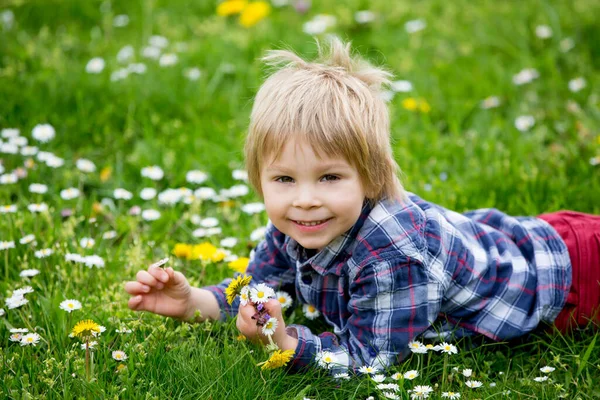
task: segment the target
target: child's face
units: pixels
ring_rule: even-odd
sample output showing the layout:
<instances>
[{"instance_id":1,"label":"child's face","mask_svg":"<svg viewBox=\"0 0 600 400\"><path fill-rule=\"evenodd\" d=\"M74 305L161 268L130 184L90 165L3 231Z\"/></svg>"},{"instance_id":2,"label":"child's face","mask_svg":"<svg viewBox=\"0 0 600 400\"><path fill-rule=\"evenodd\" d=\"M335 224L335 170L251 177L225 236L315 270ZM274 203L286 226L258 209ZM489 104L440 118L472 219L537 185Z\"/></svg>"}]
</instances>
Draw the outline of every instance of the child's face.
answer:
<instances>
[{"instance_id":1,"label":"child's face","mask_svg":"<svg viewBox=\"0 0 600 400\"><path fill-rule=\"evenodd\" d=\"M342 158L325 157L320 160L309 145L301 142L293 142L285 145L277 160L272 157L266 161L261 169L261 184L267 213L271 221L280 231L294 239L305 248L320 250L337 237L351 228L359 218L365 197L365 193L357 169Z\"/></svg>"}]
</instances>

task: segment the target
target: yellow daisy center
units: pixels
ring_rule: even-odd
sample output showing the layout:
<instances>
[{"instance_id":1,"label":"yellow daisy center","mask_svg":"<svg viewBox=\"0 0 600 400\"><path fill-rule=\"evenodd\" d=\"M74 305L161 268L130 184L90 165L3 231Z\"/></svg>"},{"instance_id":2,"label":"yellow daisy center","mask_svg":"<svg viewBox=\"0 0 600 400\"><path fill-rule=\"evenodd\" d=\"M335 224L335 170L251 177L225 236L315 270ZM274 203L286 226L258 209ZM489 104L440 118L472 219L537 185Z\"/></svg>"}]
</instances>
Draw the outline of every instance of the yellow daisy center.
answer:
<instances>
[{"instance_id":1,"label":"yellow daisy center","mask_svg":"<svg viewBox=\"0 0 600 400\"><path fill-rule=\"evenodd\" d=\"M263 298L264 296L264 292L260 291L258 292L257 293L257 297L259 298Z\"/></svg>"}]
</instances>

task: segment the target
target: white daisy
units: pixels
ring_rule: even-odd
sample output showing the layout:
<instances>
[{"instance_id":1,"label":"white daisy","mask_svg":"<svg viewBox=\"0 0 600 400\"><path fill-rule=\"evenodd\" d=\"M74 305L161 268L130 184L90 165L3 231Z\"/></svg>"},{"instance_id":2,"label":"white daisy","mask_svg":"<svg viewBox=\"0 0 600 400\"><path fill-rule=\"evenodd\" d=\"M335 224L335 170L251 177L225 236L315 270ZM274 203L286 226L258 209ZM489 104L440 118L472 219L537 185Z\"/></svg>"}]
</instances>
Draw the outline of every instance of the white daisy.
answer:
<instances>
[{"instance_id":1,"label":"white daisy","mask_svg":"<svg viewBox=\"0 0 600 400\"><path fill-rule=\"evenodd\" d=\"M38 124L33 128L32 133L33 138L38 141L43 143L47 142L51 140L55 137L55 128L48 124Z\"/></svg>"},{"instance_id":2,"label":"white daisy","mask_svg":"<svg viewBox=\"0 0 600 400\"><path fill-rule=\"evenodd\" d=\"M146 167L142 168L141 172L141 176L149 178L149 179L157 181L162 179L164 176L164 171L158 166L148 166L150 167Z\"/></svg>"},{"instance_id":3,"label":"white daisy","mask_svg":"<svg viewBox=\"0 0 600 400\"><path fill-rule=\"evenodd\" d=\"M358 370L358 372L365 374L375 374L380 371L379 370L379 369L375 367L364 365L366 366L361 366Z\"/></svg>"},{"instance_id":4,"label":"white daisy","mask_svg":"<svg viewBox=\"0 0 600 400\"><path fill-rule=\"evenodd\" d=\"M533 380L537 382L543 382L547 380L548 380L548 376L541 376L539 377L535 377Z\"/></svg>"},{"instance_id":5,"label":"white daisy","mask_svg":"<svg viewBox=\"0 0 600 400\"><path fill-rule=\"evenodd\" d=\"M85 159L81 158L83 159L78 159L76 162L76 168L83 172L87 173L91 173L96 171L96 167L94 163L87 159Z\"/></svg>"},{"instance_id":6,"label":"white daisy","mask_svg":"<svg viewBox=\"0 0 600 400\"><path fill-rule=\"evenodd\" d=\"M156 197L157 192L156 189L147 187L148 188L143 188L140 192L140 197L144 200L150 200Z\"/></svg>"},{"instance_id":7,"label":"white daisy","mask_svg":"<svg viewBox=\"0 0 600 400\"><path fill-rule=\"evenodd\" d=\"M102 268L105 266L105 262L100 256L96 255L89 255L91 256L86 256L82 258L81 262L83 262L87 267L91 268L93 267Z\"/></svg>"},{"instance_id":8,"label":"white daisy","mask_svg":"<svg viewBox=\"0 0 600 400\"><path fill-rule=\"evenodd\" d=\"M465 382L465 385L471 388L478 388L482 386L483 385L482 382L475 380L469 380Z\"/></svg>"},{"instance_id":9,"label":"white daisy","mask_svg":"<svg viewBox=\"0 0 600 400\"><path fill-rule=\"evenodd\" d=\"M65 255L65 260L79 263L83 263L84 261L84 259L82 255L72 253L68 253L66 254Z\"/></svg>"},{"instance_id":10,"label":"white daisy","mask_svg":"<svg viewBox=\"0 0 600 400\"><path fill-rule=\"evenodd\" d=\"M396 400L400 399L400 397L396 394L394 392L384 391L383 390L382 394L384 397L389 399Z\"/></svg>"},{"instance_id":11,"label":"white daisy","mask_svg":"<svg viewBox=\"0 0 600 400\"><path fill-rule=\"evenodd\" d=\"M324 33L328 29L335 26L337 24L337 20L335 16L324 14L318 14L308 21L303 24L303 32L310 35L318 35Z\"/></svg>"},{"instance_id":12,"label":"white daisy","mask_svg":"<svg viewBox=\"0 0 600 400\"><path fill-rule=\"evenodd\" d=\"M124 14L118 14L120 15L116 15L113 19L113 26L116 27L124 27L128 25L129 23L129 19L128 15Z\"/></svg>"},{"instance_id":13,"label":"white daisy","mask_svg":"<svg viewBox=\"0 0 600 400\"><path fill-rule=\"evenodd\" d=\"M435 346L439 348L437 350L447 354L456 354L459 352L458 351L457 347L451 344L449 344L445 342L444 341L441 345Z\"/></svg>"},{"instance_id":14,"label":"white daisy","mask_svg":"<svg viewBox=\"0 0 600 400\"><path fill-rule=\"evenodd\" d=\"M420 19L415 20L407 21L404 26L406 32L410 34L415 33L422 30L426 28L426 22Z\"/></svg>"},{"instance_id":15,"label":"white daisy","mask_svg":"<svg viewBox=\"0 0 600 400\"><path fill-rule=\"evenodd\" d=\"M0 308L0 317L5 315L6 312L5 311L3 308Z\"/></svg>"},{"instance_id":16,"label":"white daisy","mask_svg":"<svg viewBox=\"0 0 600 400\"><path fill-rule=\"evenodd\" d=\"M152 46L159 48L164 48L168 46L169 42L167 38L163 36L159 35L152 35L149 39L149 44Z\"/></svg>"},{"instance_id":17,"label":"white daisy","mask_svg":"<svg viewBox=\"0 0 600 400\"><path fill-rule=\"evenodd\" d=\"M262 333L265 335L273 335L275 332L277 328L278 324L278 320L274 317L270 317L268 321L263 325L262 329Z\"/></svg>"},{"instance_id":18,"label":"white daisy","mask_svg":"<svg viewBox=\"0 0 600 400\"><path fill-rule=\"evenodd\" d=\"M378 383L382 383L386 378L384 374L374 374L376 375L372 375L371 378L374 382Z\"/></svg>"},{"instance_id":19,"label":"white daisy","mask_svg":"<svg viewBox=\"0 0 600 400\"><path fill-rule=\"evenodd\" d=\"M69 299L61 302L59 307L63 310L68 312L70 313L75 310L78 310L82 308L82 303L77 300Z\"/></svg>"},{"instance_id":20,"label":"white daisy","mask_svg":"<svg viewBox=\"0 0 600 400\"><path fill-rule=\"evenodd\" d=\"M157 47L151 46L147 46L142 49L141 53L144 58L157 59L159 58L161 53L161 49Z\"/></svg>"},{"instance_id":21,"label":"white daisy","mask_svg":"<svg viewBox=\"0 0 600 400\"><path fill-rule=\"evenodd\" d=\"M45 248L47 249L42 249L37 251L36 250L34 254L36 258L44 258L48 257L53 254L53 250L49 248Z\"/></svg>"},{"instance_id":22,"label":"white daisy","mask_svg":"<svg viewBox=\"0 0 600 400\"><path fill-rule=\"evenodd\" d=\"M232 175L233 179L247 182L248 180L248 175L247 171L238 169L232 171Z\"/></svg>"},{"instance_id":23,"label":"white daisy","mask_svg":"<svg viewBox=\"0 0 600 400\"><path fill-rule=\"evenodd\" d=\"M377 385L377 388L381 390L390 390L397 391L400 389L398 384L394 383L390 383L384 384L385 383L381 383Z\"/></svg>"},{"instance_id":24,"label":"white daisy","mask_svg":"<svg viewBox=\"0 0 600 400\"><path fill-rule=\"evenodd\" d=\"M390 89L394 92L400 92L404 93L409 92L413 90L413 86L411 82L406 80L396 80L398 81L393 81L390 85Z\"/></svg>"},{"instance_id":25,"label":"white daisy","mask_svg":"<svg viewBox=\"0 0 600 400\"><path fill-rule=\"evenodd\" d=\"M99 325L99 331L92 331L92 336L97 337L99 337L102 333L106 331L106 327L101 325Z\"/></svg>"},{"instance_id":26,"label":"white daisy","mask_svg":"<svg viewBox=\"0 0 600 400\"><path fill-rule=\"evenodd\" d=\"M575 47L575 43L573 39L571 38L566 38L562 40L561 40L559 44L559 49L560 47L561 52L565 53L569 51Z\"/></svg>"},{"instance_id":27,"label":"white daisy","mask_svg":"<svg viewBox=\"0 0 600 400\"><path fill-rule=\"evenodd\" d=\"M194 192L194 196L199 199L204 200L212 199L213 198L217 195L216 191L212 188L208 187L203 187L196 189Z\"/></svg>"},{"instance_id":28,"label":"white daisy","mask_svg":"<svg viewBox=\"0 0 600 400\"><path fill-rule=\"evenodd\" d=\"M32 193L40 194L44 194L48 191L48 187L44 184L34 183L29 185L29 191Z\"/></svg>"},{"instance_id":29,"label":"white daisy","mask_svg":"<svg viewBox=\"0 0 600 400\"><path fill-rule=\"evenodd\" d=\"M525 132L532 128L535 124L535 119L533 116L529 115L524 115L516 118L514 124L517 129L522 132Z\"/></svg>"},{"instance_id":30,"label":"white daisy","mask_svg":"<svg viewBox=\"0 0 600 400\"><path fill-rule=\"evenodd\" d=\"M541 368L540 367L540 371L547 374L552 372L555 371L555 367L545 366Z\"/></svg>"},{"instance_id":31,"label":"white daisy","mask_svg":"<svg viewBox=\"0 0 600 400\"><path fill-rule=\"evenodd\" d=\"M583 89L587 86L586 80L582 77L578 77L569 81L568 86L570 91L573 92L577 92Z\"/></svg>"},{"instance_id":32,"label":"white daisy","mask_svg":"<svg viewBox=\"0 0 600 400\"><path fill-rule=\"evenodd\" d=\"M266 232L266 227L261 227L252 231L250 235L250 240L254 241L255 242L262 240L265 236Z\"/></svg>"},{"instance_id":33,"label":"white daisy","mask_svg":"<svg viewBox=\"0 0 600 400\"><path fill-rule=\"evenodd\" d=\"M112 358L118 361L123 361L127 359L128 358L125 352L120 350L117 350L112 352Z\"/></svg>"},{"instance_id":34,"label":"white daisy","mask_svg":"<svg viewBox=\"0 0 600 400\"><path fill-rule=\"evenodd\" d=\"M496 96L491 96L486 98L481 102L480 107L483 109L490 109L498 107L500 104L500 99Z\"/></svg>"},{"instance_id":35,"label":"white daisy","mask_svg":"<svg viewBox=\"0 0 600 400\"><path fill-rule=\"evenodd\" d=\"M316 355L316 359L319 366L326 369L332 369L337 362L335 355L332 352L328 351L322 351Z\"/></svg>"},{"instance_id":36,"label":"white daisy","mask_svg":"<svg viewBox=\"0 0 600 400\"><path fill-rule=\"evenodd\" d=\"M38 152L38 148L34 146L23 146L20 151L21 155L25 156L27 157L36 155Z\"/></svg>"},{"instance_id":37,"label":"white daisy","mask_svg":"<svg viewBox=\"0 0 600 400\"><path fill-rule=\"evenodd\" d=\"M141 214L142 218L146 221L152 221L156 220L160 218L161 214L160 212L154 209L145 209L147 210L143 210Z\"/></svg>"},{"instance_id":38,"label":"white daisy","mask_svg":"<svg viewBox=\"0 0 600 400\"><path fill-rule=\"evenodd\" d=\"M414 370L409 370L403 374L404 379L411 380L412 380L419 376L419 375L418 371Z\"/></svg>"},{"instance_id":39,"label":"white daisy","mask_svg":"<svg viewBox=\"0 0 600 400\"><path fill-rule=\"evenodd\" d=\"M79 245L84 248L89 248L87 249L94 247L95 243L95 240L92 238L84 237L79 241Z\"/></svg>"},{"instance_id":40,"label":"white daisy","mask_svg":"<svg viewBox=\"0 0 600 400\"><path fill-rule=\"evenodd\" d=\"M17 145L10 143L1 143L0 146L0 151L1 153L10 154L17 154L19 153L19 149Z\"/></svg>"},{"instance_id":41,"label":"white daisy","mask_svg":"<svg viewBox=\"0 0 600 400\"><path fill-rule=\"evenodd\" d=\"M545 39L551 38L553 33L551 28L547 25L537 25L535 29L535 33L538 38Z\"/></svg>"},{"instance_id":42,"label":"white daisy","mask_svg":"<svg viewBox=\"0 0 600 400\"><path fill-rule=\"evenodd\" d=\"M427 385L417 385L410 391L411 395L411 399L421 399L428 398L429 394L433 392L433 388L431 386Z\"/></svg>"},{"instance_id":43,"label":"white daisy","mask_svg":"<svg viewBox=\"0 0 600 400\"><path fill-rule=\"evenodd\" d=\"M292 298L287 292L281 291L277 291L275 295L276 299L280 302L282 309L286 309L292 305Z\"/></svg>"},{"instance_id":44,"label":"white daisy","mask_svg":"<svg viewBox=\"0 0 600 400\"><path fill-rule=\"evenodd\" d=\"M87 73L93 74L97 74L102 72L104 70L105 66L105 62L103 58L99 57L95 57L91 59L90 59L86 65L85 69Z\"/></svg>"},{"instance_id":45,"label":"white daisy","mask_svg":"<svg viewBox=\"0 0 600 400\"><path fill-rule=\"evenodd\" d=\"M241 209L244 213L251 215L260 213L265 210L265 206L264 203L256 202L254 203L249 203L242 206Z\"/></svg>"},{"instance_id":46,"label":"white daisy","mask_svg":"<svg viewBox=\"0 0 600 400\"><path fill-rule=\"evenodd\" d=\"M32 203L28 205L29 212L30 211L36 214L36 212L40 213L48 211L48 207L47 204L43 203Z\"/></svg>"},{"instance_id":47,"label":"white daisy","mask_svg":"<svg viewBox=\"0 0 600 400\"><path fill-rule=\"evenodd\" d=\"M198 68L197 67L193 67L185 70L184 71L184 76L188 79L192 81L198 80L201 76L202 75L202 71Z\"/></svg>"},{"instance_id":48,"label":"white daisy","mask_svg":"<svg viewBox=\"0 0 600 400\"><path fill-rule=\"evenodd\" d=\"M463 369L462 373L463 375L463 376L467 377L471 377L472 375L472 369Z\"/></svg>"},{"instance_id":49,"label":"white daisy","mask_svg":"<svg viewBox=\"0 0 600 400\"><path fill-rule=\"evenodd\" d=\"M16 174L12 173L8 173L6 174L0 175L0 184L12 184L17 182L18 181L18 177Z\"/></svg>"},{"instance_id":50,"label":"white daisy","mask_svg":"<svg viewBox=\"0 0 600 400\"><path fill-rule=\"evenodd\" d=\"M69 200L80 197L80 193L79 189L71 187L60 191L60 197L64 200Z\"/></svg>"},{"instance_id":51,"label":"white daisy","mask_svg":"<svg viewBox=\"0 0 600 400\"><path fill-rule=\"evenodd\" d=\"M91 350L95 349L96 344L97 346L97 341L89 341L91 342L81 343L81 349L85 350L86 348L86 347Z\"/></svg>"},{"instance_id":52,"label":"white daisy","mask_svg":"<svg viewBox=\"0 0 600 400\"><path fill-rule=\"evenodd\" d=\"M423 345L424 344L418 341L413 341L409 342L408 346L412 353L423 354L427 353L427 347Z\"/></svg>"},{"instance_id":53,"label":"white daisy","mask_svg":"<svg viewBox=\"0 0 600 400\"><path fill-rule=\"evenodd\" d=\"M397 381L398 380L402 378L404 376L401 373L397 372L392 375L391 376L392 379Z\"/></svg>"},{"instance_id":54,"label":"white daisy","mask_svg":"<svg viewBox=\"0 0 600 400\"><path fill-rule=\"evenodd\" d=\"M125 189L122 188L118 188L114 190L113 195L114 198L117 199L129 200L132 199L133 195L132 193Z\"/></svg>"},{"instance_id":55,"label":"white daisy","mask_svg":"<svg viewBox=\"0 0 600 400\"><path fill-rule=\"evenodd\" d=\"M250 297L253 303L264 303L275 296L274 290L270 287L263 283L261 283L250 289Z\"/></svg>"},{"instance_id":56,"label":"white daisy","mask_svg":"<svg viewBox=\"0 0 600 400\"><path fill-rule=\"evenodd\" d=\"M312 305L308 304L304 304L302 309L304 314L307 319L313 320L319 317L321 313Z\"/></svg>"},{"instance_id":57,"label":"white daisy","mask_svg":"<svg viewBox=\"0 0 600 400\"><path fill-rule=\"evenodd\" d=\"M208 177L207 173L204 172L199 170L191 170L186 173L186 181L193 184L201 184L206 181Z\"/></svg>"},{"instance_id":58,"label":"white daisy","mask_svg":"<svg viewBox=\"0 0 600 400\"><path fill-rule=\"evenodd\" d=\"M250 286L246 286L242 288L240 292L240 302L242 306L243 306L247 305L250 300Z\"/></svg>"},{"instance_id":59,"label":"white daisy","mask_svg":"<svg viewBox=\"0 0 600 400\"><path fill-rule=\"evenodd\" d=\"M4 206L0 206L0 214L14 213L17 212L18 208L17 205L2 205Z\"/></svg>"},{"instance_id":60,"label":"white daisy","mask_svg":"<svg viewBox=\"0 0 600 400\"><path fill-rule=\"evenodd\" d=\"M13 342L20 342L21 340L23 335L20 333L13 333L9 336L9 340Z\"/></svg>"},{"instance_id":61,"label":"white daisy","mask_svg":"<svg viewBox=\"0 0 600 400\"><path fill-rule=\"evenodd\" d=\"M51 167L52 168L58 168L64 165L64 159L63 159L59 157L52 157L45 161L47 166Z\"/></svg>"},{"instance_id":62,"label":"white daisy","mask_svg":"<svg viewBox=\"0 0 600 400\"><path fill-rule=\"evenodd\" d=\"M32 287L30 286L25 286L25 287L14 290L12 294L14 296L12 297L18 296L22 296L26 294L33 293L34 291Z\"/></svg>"},{"instance_id":63,"label":"white daisy","mask_svg":"<svg viewBox=\"0 0 600 400\"><path fill-rule=\"evenodd\" d=\"M0 250L5 250L13 248L15 248L15 242L13 241L0 241Z\"/></svg>"},{"instance_id":64,"label":"white daisy","mask_svg":"<svg viewBox=\"0 0 600 400\"><path fill-rule=\"evenodd\" d=\"M223 247L228 248L232 248L238 243L238 239L234 237L229 237L222 239L220 242L220 246Z\"/></svg>"},{"instance_id":65,"label":"white daisy","mask_svg":"<svg viewBox=\"0 0 600 400\"><path fill-rule=\"evenodd\" d=\"M339 380L340 379L349 380L350 378L349 374L345 372L341 373L337 373L333 376L334 378Z\"/></svg>"},{"instance_id":66,"label":"white daisy","mask_svg":"<svg viewBox=\"0 0 600 400\"><path fill-rule=\"evenodd\" d=\"M20 130L16 128L2 128L4 129L0 130L0 134L2 138L8 139L12 138L17 137L20 135Z\"/></svg>"},{"instance_id":67,"label":"white daisy","mask_svg":"<svg viewBox=\"0 0 600 400\"><path fill-rule=\"evenodd\" d=\"M442 398L456 399L460 399L461 396L460 393L454 392L443 392L442 394Z\"/></svg>"},{"instance_id":68,"label":"white daisy","mask_svg":"<svg viewBox=\"0 0 600 400\"><path fill-rule=\"evenodd\" d=\"M513 76L512 80L515 85L521 85L529 83L536 79L540 76L538 71L535 69L531 68L527 68L520 71L520 72Z\"/></svg>"},{"instance_id":69,"label":"white daisy","mask_svg":"<svg viewBox=\"0 0 600 400\"><path fill-rule=\"evenodd\" d=\"M27 334L22 336L21 340L20 342L21 346L33 345L34 347L39 342L41 338L39 334L35 333L29 333Z\"/></svg>"},{"instance_id":70,"label":"white daisy","mask_svg":"<svg viewBox=\"0 0 600 400\"><path fill-rule=\"evenodd\" d=\"M20 274L21 277L31 277L35 276L40 273L40 271L36 269L26 269L20 272Z\"/></svg>"},{"instance_id":71,"label":"white daisy","mask_svg":"<svg viewBox=\"0 0 600 400\"><path fill-rule=\"evenodd\" d=\"M376 17L375 13L369 10L359 10L361 11L357 11L354 15L355 21L360 24L366 24L374 21Z\"/></svg>"},{"instance_id":72,"label":"white daisy","mask_svg":"<svg viewBox=\"0 0 600 400\"><path fill-rule=\"evenodd\" d=\"M116 58L119 63L125 63L132 59L134 55L134 50L133 46L129 45L125 45L127 46L122 47L117 54Z\"/></svg>"},{"instance_id":73,"label":"white daisy","mask_svg":"<svg viewBox=\"0 0 600 400\"><path fill-rule=\"evenodd\" d=\"M106 240L112 239L116 238L118 234L117 233L115 230L111 230L109 231L105 231L107 232L103 233L102 238Z\"/></svg>"},{"instance_id":74,"label":"white daisy","mask_svg":"<svg viewBox=\"0 0 600 400\"><path fill-rule=\"evenodd\" d=\"M209 218L205 218L200 221L200 225L205 228L215 227L219 225L219 221L217 218L211 217L207 217Z\"/></svg>"}]
</instances>

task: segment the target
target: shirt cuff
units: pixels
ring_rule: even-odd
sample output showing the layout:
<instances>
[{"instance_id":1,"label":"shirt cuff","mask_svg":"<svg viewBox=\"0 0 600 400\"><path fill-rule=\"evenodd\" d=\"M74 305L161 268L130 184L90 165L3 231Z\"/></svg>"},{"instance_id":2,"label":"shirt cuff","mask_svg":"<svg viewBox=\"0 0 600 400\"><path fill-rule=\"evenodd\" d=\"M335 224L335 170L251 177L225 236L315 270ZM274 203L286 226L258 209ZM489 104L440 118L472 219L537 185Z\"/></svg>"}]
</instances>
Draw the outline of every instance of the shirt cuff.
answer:
<instances>
[{"instance_id":1,"label":"shirt cuff","mask_svg":"<svg viewBox=\"0 0 600 400\"><path fill-rule=\"evenodd\" d=\"M291 372L297 372L308 367L315 359L315 355L321 346L319 337L312 334L312 332L305 326L292 324L287 327L286 330L289 336L297 337L298 341L297 348L296 346L294 357L288 366Z\"/></svg>"},{"instance_id":2,"label":"shirt cuff","mask_svg":"<svg viewBox=\"0 0 600 400\"><path fill-rule=\"evenodd\" d=\"M202 287L211 292L215 297L219 305L220 311L220 316L219 321L225 321L229 317L235 317L239 308L239 296L237 296L233 303L230 306L227 302L225 294L223 290L217 284L212 286Z\"/></svg>"}]
</instances>

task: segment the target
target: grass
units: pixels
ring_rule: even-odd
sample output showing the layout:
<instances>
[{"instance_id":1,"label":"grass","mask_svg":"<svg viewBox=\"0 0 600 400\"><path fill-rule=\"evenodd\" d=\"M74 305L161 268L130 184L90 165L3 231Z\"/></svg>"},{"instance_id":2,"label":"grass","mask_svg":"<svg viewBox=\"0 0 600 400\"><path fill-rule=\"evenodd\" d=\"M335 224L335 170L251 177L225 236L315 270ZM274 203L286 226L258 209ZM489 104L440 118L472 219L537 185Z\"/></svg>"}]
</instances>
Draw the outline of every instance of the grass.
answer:
<instances>
[{"instance_id":1,"label":"grass","mask_svg":"<svg viewBox=\"0 0 600 400\"><path fill-rule=\"evenodd\" d=\"M309 57L315 54L314 40L302 32L302 24L320 12L337 16L337 26L330 31L352 41L354 47L370 61L387 66L398 78L411 81L415 90L396 94L390 102L394 147L406 187L428 200L458 211L491 206L518 216L564 209L600 214L600 171L590 160L600 154L600 113L598 91L600 60L600 27L596 20L600 6L595 0L502 2L486 1L317 1L305 15L290 7L274 8L270 16L253 28L241 28L234 18L218 17L212 1L184 2L151 1L111 2L61 0L0 2L0 13L9 9L15 17L11 27L0 23L0 129L17 128L35 145L30 133L35 124L48 123L56 128L56 139L38 146L63 158L66 165L54 170L35 158L26 178L0 188L0 205L17 204L18 213L0 215L0 241L16 241L16 248L0 251L0 295L7 299L14 289L28 285L35 290L26 296L30 303L0 316L0 398L127 398L298 399L307 398L356 399L382 396L370 379L359 376L339 383L317 369L294 376L279 370L261 373L255 364L265 359L264 349L238 340L235 322L190 324L127 309L123 283L153 261L170 254L176 243L213 242L229 236L240 239L232 253L245 257L257 242L249 239L251 232L266 223L266 216L241 213L240 205L258 200L253 194L224 203L202 202L165 207L136 196L143 187L167 188L192 187L185 179L186 171L199 168L211 176L203 185L220 190L240 183L232 178L232 170L244 167L241 151L253 96L266 73L258 59L267 49L290 47ZM590 328L565 336L541 330L509 344L464 340L457 342L459 353L446 359L440 354L415 355L386 373L419 370L418 379L398 381L403 397L416 384L434 386L434 399L444 391L460 392L463 398L599 398L600 365L597 330ZM94 379L85 379L84 352L68 334L77 321L89 318L106 327L94 352ZM226 263L175 259L172 265L197 285L212 284L232 274ZM162 35L170 40L166 53L186 45L171 68L139 56L151 35ZM112 82L109 75L121 67L115 56L126 45L134 46L136 61L147 64L147 73ZM209 238L194 238L192 216L218 217L223 234ZM43 338L34 348L8 341L11 327L28 327ZM104 269L65 262L65 253L95 254L105 259ZM160 210L162 216L152 223L127 213L133 205ZM512 84L513 76L524 68L537 68L541 77L525 85ZM427 113L410 112L402 106L407 97L426 99L432 110ZM133 192L133 200L116 200L100 209L94 205L111 196L118 186ZM166 175L159 183L140 177L141 167L161 165ZM25 156L1 153L1 163L7 172L23 166ZM354 23L354 11L372 9L380 18L367 26ZM92 57L103 57L107 67L99 74L87 74L84 67ZM99 170L84 175L74 167L78 158L92 159ZM519 115L534 115L535 125L524 133L513 125ZM414 19L426 20L426 30L408 34L403 24ZM464 368L470 368L483 387L474 390L465 386ZM83 309L67 313L58 307L64 299L79 299ZM80 199L63 200L58 193L69 186L82 190ZM322 322L307 321L298 311L289 318L319 330L326 328ZM568 81L583 76L588 84L580 92L569 91ZM502 103L495 109L481 109L481 100L497 95ZM111 352L123 349L129 356L120 372ZM50 211L36 215L27 210L28 203L47 203ZM545 382L533 381L545 364L556 368ZM542 24L551 27L552 38L537 38L534 28ZM47 194L34 194L27 189L32 182L48 185ZM197 81L185 78L184 70L196 66L203 72ZM112 26L115 15L128 14L130 21L126 27ZM78 241L85 236L97 240L93 249L81 249ZM54 254L42 259L34 258L34 250L53 248ZM19 238L33 232L37 244L20 245ZM36 277L20 278L20 270L39 269ZM576 44L570 51L560 51L566 37ZM102 240L103 232L116 230L117 238ZM66 207L74 212L69 219L59 215ZM101 170L110 171L110 179L100 179ZM127 335L115 330L125 326L133 331Z\"/></svg>"}]
</instances>

